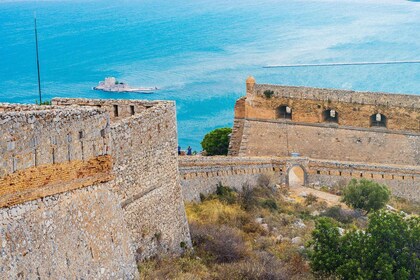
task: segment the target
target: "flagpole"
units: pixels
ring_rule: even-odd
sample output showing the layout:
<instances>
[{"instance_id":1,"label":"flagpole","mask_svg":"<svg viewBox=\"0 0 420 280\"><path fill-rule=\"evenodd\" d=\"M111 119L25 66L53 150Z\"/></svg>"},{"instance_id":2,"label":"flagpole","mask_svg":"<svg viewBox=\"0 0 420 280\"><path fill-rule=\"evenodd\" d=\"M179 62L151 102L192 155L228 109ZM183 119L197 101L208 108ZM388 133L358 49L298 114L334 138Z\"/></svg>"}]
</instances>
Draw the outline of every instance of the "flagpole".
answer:
<instances>
[{"instance_id":1,"label":"flagpole","mask_svg":"<svg viewBox=\"0 0 420 280\"><path fill-rule=\"evenodd\" d=\"M39 55L38 46L38 42L37 29L36 12L34 12L34 22L35 32L36 50L36 55L37 67L38 83L38 87L39 99L40 105L42 102L41 88L40 71Z\"/></svg>"}]
</instances>

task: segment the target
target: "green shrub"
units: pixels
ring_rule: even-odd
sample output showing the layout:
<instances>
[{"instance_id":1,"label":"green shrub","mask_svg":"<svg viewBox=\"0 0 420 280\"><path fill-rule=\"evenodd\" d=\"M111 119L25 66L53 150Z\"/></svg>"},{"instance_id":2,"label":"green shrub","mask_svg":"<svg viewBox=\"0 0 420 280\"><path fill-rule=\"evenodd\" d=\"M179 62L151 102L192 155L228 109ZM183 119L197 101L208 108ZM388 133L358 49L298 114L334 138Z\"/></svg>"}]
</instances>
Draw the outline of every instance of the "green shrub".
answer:
<instances>
[{"instance_id":1,"label":"green shrub","mask_svg":"<svg viewBox=\"0 0 420 280\"><path fill-rule=\"evenodd\" d=\"M353 218L349 213L341 208L341 206L337 205L326 209L321 215L321 216L333 218L335 220L341 223L347 224L352 222Z\"/></svg>"},{"instance_id":2,"label":"green shrub","mask_svg":"<svg viewBox=\"0 0 420 280\"><path fill-rule=\"evenodd\" d=\"M384 207L390 198L390 192L388 188L384 185L371 181L364 179L357 181L356 179L352 179L344 190L344 193L342 201L348 205L356 209L361 209L367 212L378 210Z\"/></svg>"},{"instance_id":3,"label":"green shrub","mask_svg":"<svg viewBox=\"0 0 420 280\"><path fill-rule=\"evenodd\" d=\"M38 102L37 100L35 101L36 105L44 106L42 105L52 105L52 102L48 100L46 101Z\"/></svg>"},{"instance_id":4,"label":"green shrub","mask_svg":"<svg viewBox=\"0 0 420 280\"><path fill-rule=\"evenodd\" d=\"M407 218L402 215L383 210L373 213L370 217L366 231L353 230L341 236L336 224L326 218L320 218L317 222L316 227L312 234L313 238L312 244L313 250L310 256L312 268L315 274L322 277L334 274L342 279L393 279L397 280L420 279L420 252L418 244L420 244L420 218L416 216Z\"/></svg>"},{"instance_id":5,"label":"green shrub","mask_svg":"<svg viewBox=\"0 0 420 280\"><path fill-rule=\"evenodd\" d=\"M271 95L274 95L274 91L270 90L265 90L264 93L265 97L269 99L273 96Z\"/></svg>"},{"instance_id":6,"label":"green shrub","mask_svg":"<svg viewBox=\"0 0 420 280\"><path fill-rule=\"evenodd\" d=\"M231 188L226 186L223 186L220 181L217 186L216 192L217 198L221 201L231 204L235 203L237 199L237 192Z\"/></svg>"},{"instance_id":7,"label":"green shrub","mask_svg":"<svg viewBox=\"0 0 420 280\"><path fill-rule=\"evenodd\" d=\"M229 135L231 134L232 130L231 128L218 128L206 134L204 138L201 143L203 150L207 153L205 154L209 156L218 155L227 155L228 151L229 143Z\"/></svg>"},{"instance_id":8,"label":"green shrub","mask_svg":"<svg viewBox=\"0 0 420 280\"><path fill-rule=\"evenodd\" d=\"M275 200L273 199L265 199L259 204L264 208L266 208L272 211L278 210L278 206Z\"/></svg>"}]
</instances>

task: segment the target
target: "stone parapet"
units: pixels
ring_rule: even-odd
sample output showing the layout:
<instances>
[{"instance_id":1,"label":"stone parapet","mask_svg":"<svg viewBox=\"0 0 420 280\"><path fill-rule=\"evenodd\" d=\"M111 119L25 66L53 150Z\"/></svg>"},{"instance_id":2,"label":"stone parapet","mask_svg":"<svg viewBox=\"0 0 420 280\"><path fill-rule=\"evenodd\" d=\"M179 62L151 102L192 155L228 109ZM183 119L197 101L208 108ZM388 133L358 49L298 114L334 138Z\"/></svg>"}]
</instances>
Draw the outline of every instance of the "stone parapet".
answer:
<instances>
[{"instance_id":1,"label":"stone parapet","mask_svg":"<svg viewBox=\"0 0 420 280\"><path fill-rule=\"evenodd\" d=\"M219 183L236 189L240 192L244 185L251 186L255 186L258 182L260 176L265 175L270 178L272 184L280 183L280 177L283 171L282 167L284 163L280 159L252 157L200 157L196 156L192 157L185 156L179 158L181 183L184 199L187 201L200 201L200 194L206 195L215 192Z\"/></svg>"},{"instance_id":2,"label":"stone parapet","mask_svg":"<svg viewBox=\"0 0 420 280\"><path fill-rule=\"evenodd\" d=\"M420 165L420 96L399 94L348 91L344 90L326 89L260 84L256 84L254 79L248 78L247 83L247 89L246 96L237 100L235 107L235 116L228 154L234 156L271 156L286 157L296 152L302 156L323 160L338 160L384 164Z\"/></svg>"},{"instance_id":3,"label":"stone parapet","mask_svg":"<svg viewBox=\"0 0 420 280\"><path fill-rule=\"evenodd\" d=\"M337 185L344 186L353 178L358 179L363 178L379 182L388 186L394 195L414 201L420 201L420 167L390 164L371 164L360 162L355 162L332 160L321 160L305 157L179 157L182 190L186 201L199 201L201 194L215 193L218 183L235 188L241 192L243 184L252 186L258 184L258 178L263 174L270 177L272 183L291 186L291 172L297 166L301 171L299 184L318 188L324 186L333 186Z\"/></svg>"},{"instance_id":4,"label":"stone parapet","mask_svg":"<svg viewBox=\"0 0 420 280\"><path fill-rule=\"evenodd\" d=\"M299 86L289 86L265 84L255 84L253 94L264 98L264 91L271 90L274 92L272 98L283 98L305 100L351 103L353 104L382 106L391 107L400 107L416 109L420 109L420 95L400 94L376 92L365 92L346 90L337 89L315 88Z\"/></svg>"}]
</instances>

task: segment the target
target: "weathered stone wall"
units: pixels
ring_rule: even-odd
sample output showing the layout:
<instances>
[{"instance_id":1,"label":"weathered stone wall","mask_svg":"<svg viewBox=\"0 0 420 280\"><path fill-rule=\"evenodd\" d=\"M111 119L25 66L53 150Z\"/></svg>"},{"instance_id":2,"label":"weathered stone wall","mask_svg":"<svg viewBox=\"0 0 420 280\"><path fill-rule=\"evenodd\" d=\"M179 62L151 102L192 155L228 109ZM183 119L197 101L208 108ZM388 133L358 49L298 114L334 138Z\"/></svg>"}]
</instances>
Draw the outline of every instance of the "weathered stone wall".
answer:
<instances>
[{"instance_id":1,"label":"weathered stone wall","mask_svg":"<svg viewBox=\"0 0 420 280\"><path fill-rule=\"evenodd\" d=\"M130 238L123 220L123 211L115 194L107 188L89 187L112 180L112 160L109 154L110 148L109 115L103 110L92 108L68 108L56 106L44 106L0 104L0 208L0 232L2 243L0 266L0 274L6 279L65 278L97 278L108 279L119 278L132 279L138 274Z\"/></svg>"},{"instance_id":2,"label":"weathered stone wall","mask_svg":"<svg viewBox=\"0 0 420 280\"><path fill-rule=\"evenodd\" d=\"M384 132L371 129L367 129L320 124L312 124L289 122L281 120L275 120L269 121L248 119L243 121L243 136L240 148L238 154L241 156L288 156L293 152L301 153L299 155L317 159L323 159L388 164L395 164L420 165L420 136L413 133L397 133L390 131Z\"/></svg>"},{"instance_id":3,"label":"weathered stone wall","mask_svg":"<svg viewBox=\"0 0 420 280\"><path fill-rule=\"evenodd\" d=\"M273 184L281 183L281 179L283 175L282 165L281 161L268 158L227 157L191 157L185 156L179 158L181 183L184 199L187 201L200 201L200 194L206 195L215 192L218 184L220 184L231 187L241 191L245 183L251 186L256 186L259 177L263 174L269 176Z\"/></svg>"},{"instance_id":4,"label":"weathered stone wall","mask_svg":"<svg viewBox=\"0 0 420 280\"><path fill-rule=\"evenodd\" d=\"M179 179L177 155L177 136L175 104L171 102L161 102L131 117L111 124L111 133L113 150L115 182L113 187L117 190L124 212L125 219L135 245L137 258L140 259L160 253L181 253L181 243L191 244Z\"/></svg>"},{"instance_id":5,"label":"weathered stone wall","mask_svg":"<svg viewBox=\"0 0 420 280\"><path fill-rule=\"evenodd\" d=\"M345 185L352 179L366 179L375 181L388 186L391 190L393 195L411 200L420 202L420 166L379 165L338 161L309 160L307 165L308 179L308 185L316 187L324 186Z\"/></svg>"},{"instance_id":6,"label":"weathered stone wall","mask_svg":"<svg viewBox=\"0 0 420 280\"><path fill-rule=\"evenodd\" d=\"M246 118L276 119L276 109L285 104L292 109L292 121L311 123L320 123L324 122L323 113L326 109L334 109L338 116L338 125L371 128L370 117L375 114L380 113L387 117L387 130L402 130L420 133L420 96L414 95L393 94L324 89L312 88L255 84L254 92L248 94L246 100ZM266 98L263 93L267 90L272 90L275 94L270 98Z\"/></svg>"},{"instance_id":7,"label":"weathered stone wall","mask_svg":"<svg viewBox=\"0 0 420 280\"><path fill-rule=\"evenodd\" d=\"M291 152L297 152L304 156L320 159L341 160L376 163L416 165L420 165L420 96L395 94L354 92L350 91L335 90L255 84L255 80L251 78L247 80L247 97L239 99L235 107L235 121L229 151L229 155L252 156L289 156ZM372 118L381 113L386 127L373 127ZM335 110L337 118L335 123L325 118L325 110ZM291 112L286 118L280 111L280 106L288 106ZM273 95L269 99L264 95L265 91L272 91Z\"/></svg>"},{"instance_id":8,"label":"weathered stone wall","mask_svg":"<svg viewBox=\"0 0 420 280\"><path fill-rule=\"evenodd\" d=\"M68 162L75 160L86 160L107 154L109 140L107 130L109 126L109 117L104 111L93 108L76 108L11 105L6 106L2 104L0 108L9 108L0 114L0 177L10 173L29 168L49 164Z\"/></svg>"},{"instance_id":9,"label":"weathered stone wall","mask_svg":"<svg viewBox=\"0 0 420 280\"><path fill-rule=\"evenodd\" d=\"M181 244L191 245L179 180L177 154L177 140L175 106L173 102L150 102L118 100L53 99L54 106L33 106L0 104L1 143L0 188L2 206L0 219L3 249L0 271L12 279L21 277L70 278L132 279L137 274L134 261L157 254L182 252ZM48 217L47 225L50 237L45 239L46 230L43 223ZM11 237L18 230L22 230L22 234L15 238ZM115 107L119 113L112 116ZM26 248L18 256L20 248Z\"/></svg>"},{"instance_id":10,"label":"weathered stone wall","mask_svg":"<svg viewBox=\"0 0 420 280\"><path fill-rule=\"evenodd\" d=\"M119 99L115 100L109 99L89 99L67 98L56 98L52 100L53 105L65 106L74 105L78 107L83 107L87 106L92 108L100 108L104 110L109 114L111 121L116 121L130 117L134 115L142 112L154 106L160 105L164 102L160 101L155 101L133 100L127 100Z\"/></svg>"},{"instance_id":11,"label":"weathered stone wall","mask_svg":"<svg viewBox=\"0 0 420 280\"><path fill-rule=\"evenodd\" d=\"M352 178L359 179L363 178L381 183L390 187L393 195L420 202L420 166L385 165L369 164L354 162L319 160L306 157L284 157L280 158L274 157L179 157L182 191L186 201L199 201L201 193L205 194L214 193L219 182L224 185L236 188L241 191L243 184L256 185L261 174L265 174L271 177L273 183L289 185L289 176L292 168L299 167L303 170L301 181L302 185L318 188L324 186L345 186Z\"/></svg>"},{"instance_id":12,"label":"weathered stone wall","mask_svg":"<svg viewBox=\"0 0 420 280\"><path fill-rule=\"evenodd\" d=\"M181 242L190 245L190 239L179 179L177 155L177 132L175 103L166 101L109 100L69 99L54 99L53 103L59 105L74 105L100 107L111 114L111 123L110 130L112 150L111 154L114 162L113 173L115 180L109 183L118 194L124 213L126 224L130 231L136 252L136 259L142 259L160 253L181 253ZM118 116L113 115L115 107L119 109Z\"/></svg>"},{"instance_id":13,"label":"weathered stone wall","mask_svg":"<svg viewBox=\"0 0 420 280\"><path fill-rule=\"evenodd\" d=\"M0 236L1 240L0 273L2 279L135 279L138 275L136 264L131 244L130 236L124 222L124 216L117 197L111 189L94 186L67 192L27 202L11 207L0 209Z\"/></svg>"}]
</instances>

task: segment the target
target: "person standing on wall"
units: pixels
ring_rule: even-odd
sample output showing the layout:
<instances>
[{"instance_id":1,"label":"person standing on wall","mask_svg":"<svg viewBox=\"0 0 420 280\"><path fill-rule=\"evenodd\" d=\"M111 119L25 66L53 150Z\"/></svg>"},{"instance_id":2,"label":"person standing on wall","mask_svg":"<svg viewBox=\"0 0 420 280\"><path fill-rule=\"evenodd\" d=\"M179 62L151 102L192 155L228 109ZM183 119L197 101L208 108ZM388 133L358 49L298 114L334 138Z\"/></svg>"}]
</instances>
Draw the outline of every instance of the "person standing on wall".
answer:
<instances>
[{"instance_id":1,"label":"person standing on wall","mask_svg":"<svg viewBox=\"0 0 420 280\"><path fill-rule=\"evenodd\" d=\"M188 156L192 155L192 148L189 146L188 145L187 151L187 155L190 155Z\"/></svg>"}]
</instances>

